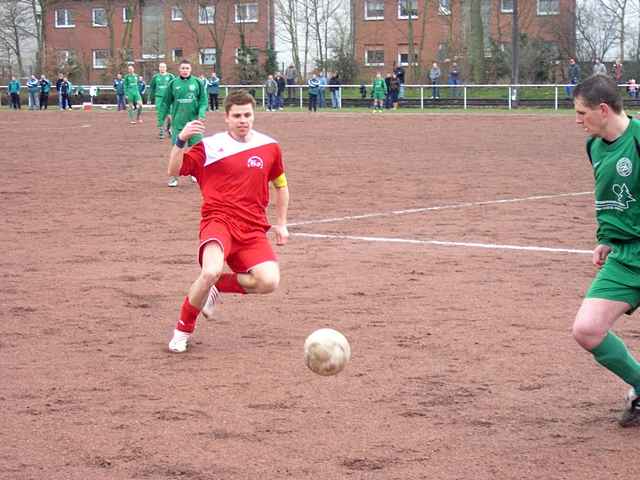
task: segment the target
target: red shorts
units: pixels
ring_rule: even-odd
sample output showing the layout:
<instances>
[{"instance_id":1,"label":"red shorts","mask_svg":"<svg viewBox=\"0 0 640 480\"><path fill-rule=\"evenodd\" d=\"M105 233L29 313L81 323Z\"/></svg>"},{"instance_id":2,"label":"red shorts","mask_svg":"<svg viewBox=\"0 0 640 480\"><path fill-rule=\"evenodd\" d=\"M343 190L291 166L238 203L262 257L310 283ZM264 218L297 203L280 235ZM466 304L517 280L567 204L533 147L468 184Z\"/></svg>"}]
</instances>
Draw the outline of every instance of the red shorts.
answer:
<instances>
[{"instance_id":1,"label":"red shorts","mask_svg":"<svg viewBox=\"0 0 640 480\"><path fill-rule=\"evenodd\" d=\"M227 224L212 221L201 224L200 235L200 244L198 254L198 260L201 266L205 246L210 242L217 242L223 250L224 259L231 270L237 273L245 273L258 264L268 261L277 261L277 257L273 250L265 232L260 230L248 232L243 232L231 229Z\"/></svg>"}]
</instances>

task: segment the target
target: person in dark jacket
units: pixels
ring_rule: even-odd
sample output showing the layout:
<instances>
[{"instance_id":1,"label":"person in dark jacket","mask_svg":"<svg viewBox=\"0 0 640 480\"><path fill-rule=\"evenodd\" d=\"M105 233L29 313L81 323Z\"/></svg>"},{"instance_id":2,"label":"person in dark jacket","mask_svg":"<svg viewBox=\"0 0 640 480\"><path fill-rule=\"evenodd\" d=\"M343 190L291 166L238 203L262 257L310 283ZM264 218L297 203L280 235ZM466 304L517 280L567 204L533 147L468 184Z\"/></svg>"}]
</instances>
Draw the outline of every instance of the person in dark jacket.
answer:
<instances>
[{"instance_id":1,"label":"person in dark jacket","mask_svg":"<svg viewBox=\"0 0 640 480\"><path fill-rule=\"evenodd\" d=\"M332 75L329 81L329 86L331 94L332 108L337 109L341 108L341 86L340 88L341 83L340 78L338 73L334 73L336 74Z\"/></svg>"},{"instance_id":2,"label":"person in dark jacket","mask_svg":"<svg viewBox=\"0 0 640 480\"><path fill-rule=\"evenodd\" d=\"M44 109L48 109L48 101L49 95L51 88L51 82L47 79L45 75L41 75L39 82L40 91L39 106L40 110Z\"/></svg>"},{"instance_id":3,"label":"person in dark jacket","mask_svg":"<svg viewBox=\"0 0 640 480\"><path fill-rule=\"evenodd\" d=\"M284 94L287 85L286 80L283 75L277 71L275 79L278 87L276 96L277 106L278 110L283 110L284 104Z\"/></svg>"},{"instance_id":4,"label":"person in dark jacket","mask_svg":"<svg viewBox=\"0 0 640 480\"><path fill-rule=\"evenodd\" d=\"M118 73L113 83L114 90L116 94L117 111L122 111L126 110L125 96L124 87L124 83L123 79L122 74Z\"/></svg>"}]
</instances>

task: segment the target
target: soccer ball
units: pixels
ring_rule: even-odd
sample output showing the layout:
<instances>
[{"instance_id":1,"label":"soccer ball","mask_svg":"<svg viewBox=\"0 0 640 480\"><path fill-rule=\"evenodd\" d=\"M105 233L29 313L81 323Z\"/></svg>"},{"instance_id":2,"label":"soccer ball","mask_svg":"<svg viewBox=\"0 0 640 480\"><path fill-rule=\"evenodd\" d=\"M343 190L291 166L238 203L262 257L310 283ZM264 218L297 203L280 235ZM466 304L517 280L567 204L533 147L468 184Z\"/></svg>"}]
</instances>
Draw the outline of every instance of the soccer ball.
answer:
<instances>
[{"instance_id":1,"label":"soccer ball","mask_svg":"<svg viewBox=\"0 0 640 480\"><path fill-rule=\"evenodd\" d=\"M304 356L307 367L315 373L324 376L328 376L335 375L342 370L350 359L351 355L351 349L349 343L343 334L335 330L328 328L324 328L315 331L307 337L304 346Z\"/></svg>"}]
</instances>

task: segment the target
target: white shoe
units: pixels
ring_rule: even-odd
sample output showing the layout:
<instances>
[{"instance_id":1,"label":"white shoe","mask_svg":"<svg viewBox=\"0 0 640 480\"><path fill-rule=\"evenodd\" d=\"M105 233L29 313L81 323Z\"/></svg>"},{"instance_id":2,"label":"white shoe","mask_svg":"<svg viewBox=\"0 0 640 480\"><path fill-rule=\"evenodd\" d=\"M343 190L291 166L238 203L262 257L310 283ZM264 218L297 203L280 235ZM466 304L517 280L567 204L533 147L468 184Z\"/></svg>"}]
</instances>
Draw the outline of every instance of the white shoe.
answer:
<instances>
[{"instance_id":1,"label":"white shoe","mask_svg":"<svg viewBox=\"0 0 640 480\"><path fill-rule=\"evenodd\" d=\"M191 177L192 184L193 182L194 184L198 182L197 181L196 177L192 176Z\"/></svg>"},{"instance_id":2,"label":"white shoe","mask_svg":"<svg viewBox=\"0 0 640 480\"><path fill-rule=\"evenodd\" d=\"M220 302L221 296L218 290L214 285L210 289L209 294L205 303L202 308L201 313L206 320L213 320L213 314L216 304Z\"/></svg>"},{"instance_id":3,"label":"white shoe","mask_svg":"<svg viewBox=\"0 0 640 480\"><path fill-rule=\"evenodd\" d=\"M191 335L190 333L183 332L176 329L173 334L173 338L171 340L168 345L169 350L174 353L183 353L187 351L189 347L189 342Z\"/></svg>"},{"instance_id":4,"label":"white shoe","mask_svg":"<svg viewBox=\"0 0 640 480\"><path fill-rule=\"evenodd\" d=\"M178 185L178 178L176 177L170 177L170 178L167 184L168 187L177 187Z\"/></svg>"}]
</instances>

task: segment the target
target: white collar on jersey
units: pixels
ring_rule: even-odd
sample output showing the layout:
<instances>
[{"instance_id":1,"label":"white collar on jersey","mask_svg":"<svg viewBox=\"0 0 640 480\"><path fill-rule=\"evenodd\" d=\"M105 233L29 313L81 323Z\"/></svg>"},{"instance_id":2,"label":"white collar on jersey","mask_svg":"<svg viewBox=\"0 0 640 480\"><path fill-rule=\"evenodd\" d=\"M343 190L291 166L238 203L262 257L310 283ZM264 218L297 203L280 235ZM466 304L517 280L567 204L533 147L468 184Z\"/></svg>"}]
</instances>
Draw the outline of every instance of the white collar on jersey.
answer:
<instances>
[{"instance_id":1,"label":"white collar on jersey","mask_svg":"<svg viewBox=\"0 0 640 480\"><path fill-rule=\"evenodd\" d=\"M225 158L242 152L269 144L277 143L275 140L268 136L253 130L249 142L239 142L232 138L228 132L221 132L202 139L206 156L204 166L207 166Z\"/></svg>"}]
</instances>

